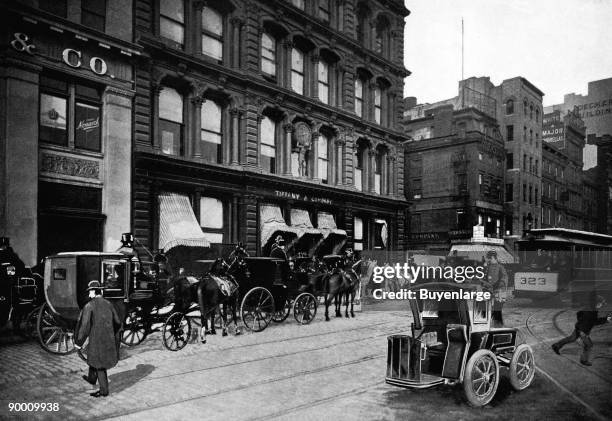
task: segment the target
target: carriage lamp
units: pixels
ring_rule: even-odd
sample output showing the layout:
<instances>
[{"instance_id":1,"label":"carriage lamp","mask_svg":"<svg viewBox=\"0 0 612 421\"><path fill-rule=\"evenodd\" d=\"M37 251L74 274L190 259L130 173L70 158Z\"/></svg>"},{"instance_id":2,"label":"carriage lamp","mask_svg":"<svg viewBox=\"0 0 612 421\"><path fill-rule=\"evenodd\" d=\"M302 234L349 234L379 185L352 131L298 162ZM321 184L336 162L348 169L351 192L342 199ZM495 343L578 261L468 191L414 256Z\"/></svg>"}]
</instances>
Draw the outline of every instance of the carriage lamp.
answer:
<instances>
[{"instance_id":1,"label":"carriage lamp","mask_svg":"<svg viewBox=\"0 0 612 421\"><path fill-rule=\"evenodd\" d=\"M11 276L15 275L16 271L16 270L15 266L11 265L9 265L6 267L7 275Z\"/></svg>"}]
</instances>

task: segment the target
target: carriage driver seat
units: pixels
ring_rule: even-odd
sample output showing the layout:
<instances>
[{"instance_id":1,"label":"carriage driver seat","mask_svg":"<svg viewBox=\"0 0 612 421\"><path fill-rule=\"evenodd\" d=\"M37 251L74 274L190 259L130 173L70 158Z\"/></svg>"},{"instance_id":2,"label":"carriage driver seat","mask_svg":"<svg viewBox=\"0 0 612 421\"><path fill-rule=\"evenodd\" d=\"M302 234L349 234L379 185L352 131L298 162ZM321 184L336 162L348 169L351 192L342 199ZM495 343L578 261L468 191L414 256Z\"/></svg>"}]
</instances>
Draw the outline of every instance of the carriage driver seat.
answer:
<instances>
[{"instance_id":1,"label":"carriage driver seat","mask_svg":"<svg viewBox=\"0 0 612 421\"><path fill-rule=\"evenodd\" d=\"M446 328L447 341L447 345L442 372L442 377L449 378L459 378L468 341L467 332L467 326L462 324L448 324Z\"/></svg>"}]
</instances>

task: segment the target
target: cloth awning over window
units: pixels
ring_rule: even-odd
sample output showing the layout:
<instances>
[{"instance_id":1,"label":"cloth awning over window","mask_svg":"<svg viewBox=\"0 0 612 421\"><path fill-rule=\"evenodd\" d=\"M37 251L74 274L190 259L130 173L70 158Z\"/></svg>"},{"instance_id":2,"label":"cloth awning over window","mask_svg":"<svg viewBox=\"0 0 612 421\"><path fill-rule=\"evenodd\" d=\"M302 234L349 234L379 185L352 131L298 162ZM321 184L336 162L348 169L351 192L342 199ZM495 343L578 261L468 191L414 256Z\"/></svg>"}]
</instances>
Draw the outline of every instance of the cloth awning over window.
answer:
<instances>
[{"instance_id":1,"label":"cloth awning over window","mask_svg":"<svg viewBox=\"0 0 612 421\"><path fill-rule=\"evenodd\" d=\"M159 248L166 252L170 249L177 246L198 247L210 247L210 243L203 232L194 214L189 198L185 195L174 193L163 193L159 195Z\"/></svg>"},{"instance_id":2,"label":"cloth awning over window","mask_svg":"<svg viewBox=\"0 0 612 421\"><path fill-rule=\"evenodd\" d=\"M453 255L454 251L457 251L457 255L461 257L466 257L471 260L482 261L482 257L486 257L487 252L491 250L496 251L499 262L505 264L510 263L514 263L514 258L512 254L507 251L504 247L500 245L478 244L455 244L450 248L449 256Z\"/></svg>"},{"instance_id":3,"label":"cloth awning over window","mask_svg":"<svg viewBox=\"0 0 612 421\"><path fill-rule=\"evenodd\" d=\"M320 230L313 227L308 211L303 209L293 208L291 211L291 226L300 229L296 246L297 252L304 251L310 255L317 245L323 238L323 234Z\"/></svg>"},{"instance_id":4,"label":"cloth awning over window","mask_svg":"<svg viewBox=\"0 0 612 421\"><path fill-rule=\"evenodd\" d=\"M289 249L300 235L302 230L299 228L288 226L285 222L280 209L277 205L267 204L260 204L260 222L261 244L262 248L265 248L272 243L277 235L282 235L286 243L287 249Z\"/></svg>"},{"instance_id":5,"label":"cloth awning over window","mask_svg":"<svg viewBox=\"0 0 612 421\"><path fill-rule=\"evenodd\" d=\"M323 243L331 243L331 249L325 253L337 254L347 240L347 235L346 231L342 229L338 229L333 215L327 212L319 212L317 216L318 225L319 229L323 234L324 239Z\"/></svg>"}]
</instances>

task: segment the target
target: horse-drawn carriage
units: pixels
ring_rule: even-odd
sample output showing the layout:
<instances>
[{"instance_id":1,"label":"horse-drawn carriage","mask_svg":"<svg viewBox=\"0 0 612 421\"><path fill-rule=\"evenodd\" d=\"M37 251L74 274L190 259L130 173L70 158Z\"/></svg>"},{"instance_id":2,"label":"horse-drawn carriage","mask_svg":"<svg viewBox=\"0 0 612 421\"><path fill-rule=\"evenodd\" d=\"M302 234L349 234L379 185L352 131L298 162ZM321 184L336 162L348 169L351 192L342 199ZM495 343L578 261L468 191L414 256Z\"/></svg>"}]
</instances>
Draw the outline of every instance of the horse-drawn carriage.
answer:
<instances>
[{"instance_id":1,"label":"horse-drawn carriage","mask_svg":"<svg viewBox=\"0 0 612 421\"><path fill-rule=\"evenodd\" d=\"M67 252L53 255L45 258L44 279L44 293L46 301L41 307L38 314L37 329L40 344L46 351L56 354L68 354L74 350L73 338L80 311L88 301L87 286L91 280L99 280L104 290L104 297L112 302L124 322L120 340L128 345L134 345L141 342L149 331L151 309L163 301L163 297L158 288L154 278L142 273L140 261L133 256L117 252L112 253L100 252Z\"/></svg>"},{"instance_id":2,"label":"horse-drawn carriage","mask_svg":"<svg viewBox=\"0 0 612 421\"><path fill-rule=\"evenodd\" d=\"M535 373L535 364L532 349L526 344L519 344L517 328L491 328L491 300L478 300L479 287L474 285L443 283L431 283L417 286L410 290L415 293L414 299L409 299L414 320L411 335L393 335L388 337L388 348L386 382L393 385L408 388L427 388L442 384L456 385L461 383L466 400L473 406L484 406L492 400L498 387L501 366L509 368L510 383L515 390L523 390L531 384ZM450 297L438 296L434 293L446 294ZM425 291L427 295L421 298L421 291Z\"/></svg>"}]
</instances>

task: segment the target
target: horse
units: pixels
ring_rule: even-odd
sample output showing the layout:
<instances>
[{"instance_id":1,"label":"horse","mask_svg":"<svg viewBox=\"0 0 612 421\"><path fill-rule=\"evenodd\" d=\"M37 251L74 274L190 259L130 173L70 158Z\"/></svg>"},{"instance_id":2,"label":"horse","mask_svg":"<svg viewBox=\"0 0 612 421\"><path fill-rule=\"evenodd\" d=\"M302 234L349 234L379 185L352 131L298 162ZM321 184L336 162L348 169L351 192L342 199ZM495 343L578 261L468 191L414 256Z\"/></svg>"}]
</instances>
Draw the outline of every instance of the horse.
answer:
<instances>
[{"instance_id":1,"label":"horse","mask_svg":"<svg viewBox=\"0 0 612 421\"><path fill-rule=\"evenodd\" d=\"M324 279L325 303L325 317L326 321L330 321L329 314L329 307L333 299L336 312L336 317L342 317L340 309L342 304L342 298L345 297L345 317L351 317L355 317L354 310L354 300L360 280L353 268L358 265L360 261L354 264L350 269L346 270L341 260L336 266ZM349 303L351 306L350 316L348 311Z\"/></svg>"},{"instance_id":2,"label":"horse","mask_svg":"<svg viewBox=\"0 0 612 421\"><path fill-rule=\"evenodd\" d=\"M231 254L232 262L228 265L223 258L216 259L208 273L199 278L182 276L174 281L175 310L183 312L194 302L199 304L201 322L200 339L201 343L206 343L206 334L216 334L214 319L215 313L218 308L224 308L220 311L222 323L222 335L226 337L228 333L227 324L227 307L231 309L233 321L236 327L236 335L241 334L238 325L237 312L239 295L237 283L231 273L244 269L243 257L249 255L240 244ZM228 295L223 289L223 284L236 287ZM211 330L208 329L208 322L209 318L211 322Z\"/></svg>"}]
</instances>

